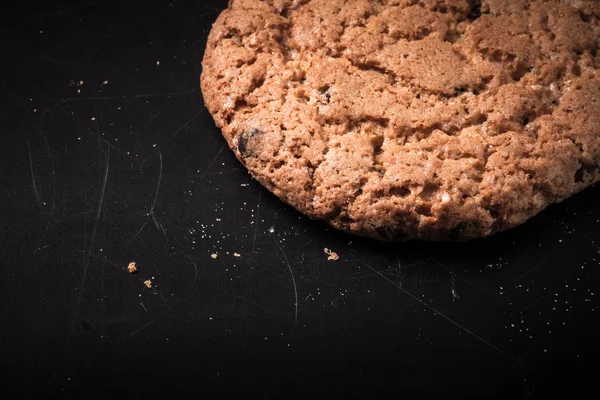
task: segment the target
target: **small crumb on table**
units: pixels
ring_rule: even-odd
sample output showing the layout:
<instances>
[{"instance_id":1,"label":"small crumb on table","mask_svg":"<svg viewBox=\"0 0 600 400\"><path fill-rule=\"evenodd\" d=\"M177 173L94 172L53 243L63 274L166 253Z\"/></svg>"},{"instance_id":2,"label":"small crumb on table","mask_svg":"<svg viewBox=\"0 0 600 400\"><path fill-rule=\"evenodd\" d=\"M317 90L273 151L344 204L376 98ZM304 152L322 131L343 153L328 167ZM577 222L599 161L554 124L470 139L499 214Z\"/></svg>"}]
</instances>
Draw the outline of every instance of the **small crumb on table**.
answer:
<instances>
[{"instance_id":1,"label":"small crumb on table","mask_svg":"<svg viewBox=\"0 0 600 400\"><path fill-rule=\"evenodd\" d=\"M241 257L241 255L240 254L236 252L236 253L233 254L235 258L236 257Z\"/></svg>"},{"instance_id":2,"label":"small crumb on table","mask_svg":"<svg viewBox=\"0 0 600 400\"><path fill-rule=\"evenodd\" d=\"M145 286L150 289L151 287L152 289L152 282L149 278L148 280L145 280L144 283Z\"/></svg>"},{"instance_id":3,"label":"small crumb on table","mask_svg":"<svg viewBox=\"0 0 600 400\"><path fill-rule=\"evenodd\" d=\"M331 261L335 261L339 260L339 257L337 253L327 248L324 248L324 253L328 255L328 256L327 260Z\"/></svg>"},{"instance_id":4,"label":"small crumb on table","mask_svg":"<svg viewBox=\"0 0 600 400\"><path fill-rule=\"evenodd\" d=\"M218 254L215 253L211 254L211 258L214 259L218 258L217 257L217 255Z\"/></svg>"},{"instance_id":5,"label":"small crumb on table","mask_svg":"<svg viewBox=\"0 0 600 400\"><path fill-rule=\"evenodd\" d=\"M127 269L129 273L133 273L137 271L136 262L130 262L128 265Z\"/></svg>"}]
</instances>

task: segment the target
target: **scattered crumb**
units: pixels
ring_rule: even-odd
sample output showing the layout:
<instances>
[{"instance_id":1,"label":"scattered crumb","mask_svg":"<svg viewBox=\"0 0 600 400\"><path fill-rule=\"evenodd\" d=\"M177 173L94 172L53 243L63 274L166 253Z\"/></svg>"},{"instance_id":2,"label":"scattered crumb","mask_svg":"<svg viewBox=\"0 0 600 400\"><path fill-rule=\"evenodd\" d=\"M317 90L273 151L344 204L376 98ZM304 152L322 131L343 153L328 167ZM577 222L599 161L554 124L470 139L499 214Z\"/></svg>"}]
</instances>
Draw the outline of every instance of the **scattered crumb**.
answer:
<instances>
[{"instance_id":1,"label":"scattered crumb","mask_svg":"<svg viewBox=\"0 0 600 400\"><path fill-rule=\"evenodd\" d=\"M80 86L84 84L84 81L82 80L80 80L79 84Z\"/></svg>"},{"instance_id":2,"label":"scattered crumb","mask_svg":"<svg viewBox=\"0 0 600 400\"><path fill-rule=\"evenodd\" d=\"M338 254L327 248L324 248L324 253L328 255L328 256L327 260L332 261L332 260L335 261L339 260L339 258Z\"/></svg>"},{"instance_id":3,"label":"scattered crumb","mask_svg":"<svg viewBox=\"0 0 600 400\"><path fill-rule=\"evenodd\" d=\"M160 61L156 61L156 64L157 66L160 65Z\"/></svg>"},{"instance_id":4,"label":"scattered crumb","mask_svg":"<svg viewBox=\"0 0 600 400\"><path fill-rule=\"evenodd\" d=\"M133 273L137 271L136 262L130 262L128 265L127 270L128 268L129 273Z\"/></svg>"},{"instance_id":5,"label":"scattered crumb","mask_svg":"<svg viewBox=\"0 0 600 400\"><path fill-rule=\"evenodd\" d=\"M95 121L95 117L92 117L91 120L94 121Z\"/></svg>"},{"instance_id":6,"label":"scattered crumb","mask_svg":"<svg viewBox=\"0 0 600 400\"><path fill-rule=\"evenodd\" d=\"M77 93L80 94L81 92L80 88L79 90L78 88Z\"/></svg>"},{"instance_id":7,"label":"scattered crumb","mask_svg":"<svg viewBox=\"0 0 600 400\"><path fill-rule=\"evenodd\" d=\"M218 254L215 253L211 254L211 258L214 259L218 258L217 257L217 255Z\"/></svg>"},{"instance_id":8,"label":"scattered crumb","mask_svg":"<svg viewBox=\"0 0 600 400\"><path fill-rule=\"evenodd\" d=\"M273 226L271 226L268 230L269 233L274 233L275 230Z\"/></svg>"},{"instance_id":9,"label":"scattered crumb","mask_svg":"<svg viewBox=\"0 0 600 400\"><path fill-rule=\"evenodd\" d=\"M108 84L108 80L105 80L103 83L104 85Z\"/></svg>"},{"instance_id":10,"label":"scattered crumb","mask_svg":"<svg viewBox=\"0 0 600 400\"><path fill-rule=\"evenodd\" d=\"M151 287L152 289L152 282L149 278L148 280L145 280L144 283L146 287L150 289Z\"/></svg>"},{"instance_id":11,"label":"scattered crumb","mask_svg":"<svg viewBox=\"0 0 600 400\"><path fill-rule=\"evenodd\" d=\"M234 255L233 253L234 257L240 257L242 256L238 253L234 253Z\"/></svg>"}]
</instances>

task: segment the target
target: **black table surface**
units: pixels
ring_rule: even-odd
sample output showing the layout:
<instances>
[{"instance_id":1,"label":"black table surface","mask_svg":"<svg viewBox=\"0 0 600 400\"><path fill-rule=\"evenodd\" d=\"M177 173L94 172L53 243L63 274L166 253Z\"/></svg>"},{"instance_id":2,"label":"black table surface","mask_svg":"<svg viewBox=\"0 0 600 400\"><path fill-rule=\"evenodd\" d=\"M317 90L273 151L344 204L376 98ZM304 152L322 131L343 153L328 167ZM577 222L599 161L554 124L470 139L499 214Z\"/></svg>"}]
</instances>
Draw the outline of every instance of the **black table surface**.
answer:
<instances>
[{"instance_id":1,"label":"black table surface","mask_svg":"<svg viewBox=\"0 0 600 400\"><path fill-rule=\"evenodd\" d=\"M50 2L40 7L21 2L3 9L1 18L0 131L0 293L1 303L0 356L4 381L21 389L68 398L111 398L116 392L136 398L182 391L225 396L237 393L263 398L303 398L325 394L335 398L377 399L391 394L400 397L436 395L529 398L565 389L578 390L594 384L598 373L600 290L600 186L593 187L547 210L524 225L489 238L465 243L384 243L348 236L303 216L262 188L235 159L205 108L198 82L207 34L226 1L192 1ZM340 260L328 261L324 248L336 251ZM127 264L136 261L138 273L128 274Z\"/></svg>"}]
</instances>

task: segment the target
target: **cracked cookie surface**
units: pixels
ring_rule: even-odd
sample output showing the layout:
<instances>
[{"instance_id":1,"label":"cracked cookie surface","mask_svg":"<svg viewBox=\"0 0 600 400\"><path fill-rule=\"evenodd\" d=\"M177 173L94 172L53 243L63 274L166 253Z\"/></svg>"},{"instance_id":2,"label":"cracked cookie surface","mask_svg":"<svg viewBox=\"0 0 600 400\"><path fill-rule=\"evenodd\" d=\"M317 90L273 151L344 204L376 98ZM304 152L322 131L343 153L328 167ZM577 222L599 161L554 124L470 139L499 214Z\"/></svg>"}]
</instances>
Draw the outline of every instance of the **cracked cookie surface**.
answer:
<instances>
[{"instance_id":1,"label":"cracked cookie surface","mask_svg":"<svg viewBox=\"0 0 600 400\"><path fill-rule=\"evenodd\" d=\"M519 225L549 205L561 201L600 180L600 59L600 2L596 0L322 0L232 0L211 29L203 62L201 85L207 108L237 157L260 183L299 211L347 232L384 240L464 240L485 236Z\"/></svg>"}]
</instances>

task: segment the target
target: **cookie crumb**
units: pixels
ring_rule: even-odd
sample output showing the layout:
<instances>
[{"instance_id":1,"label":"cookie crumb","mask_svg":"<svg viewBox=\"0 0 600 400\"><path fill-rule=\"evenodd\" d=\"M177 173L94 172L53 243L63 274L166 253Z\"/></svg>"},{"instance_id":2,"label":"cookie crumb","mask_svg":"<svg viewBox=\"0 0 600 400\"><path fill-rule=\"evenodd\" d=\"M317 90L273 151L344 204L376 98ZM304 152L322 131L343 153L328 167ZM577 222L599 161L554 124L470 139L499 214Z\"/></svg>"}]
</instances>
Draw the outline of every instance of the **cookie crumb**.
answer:
<instances>
[{"instance_id":1,"label":"cookie crumb","mask_svg":"<svg viewBox=\"0 0 600 400\"><path fill-rule=\"evenodd\" d=\"M151 287L152 289L152 282L149 278L148 280L145 280L144 283L145 286L150 289Z\"/></svg>"},{"instance_id":2,"label":"cookie crumb","mask_svg":"<svg viewBox=\"0 0 600 400\"><path fill-rule=\"evenodd\" d=\"M216 259L218 255L216 254L218 253L213 253L212 255L211 253L211 258L214 259Z\"/></svg>"},{"instance_id":3,"label":"cookie crumb","mask_svg":"<svg viewBox=\"0 0 600 400\"><path fill-rule=\"evenodd\" d=\"M240 257L242 256L238 253L234 253L234 255L233 253L234 257Z\"/></svg>"},{"instance_id":4,"label":"cookie crumb","mask_svg":"<svg viewBox=\"0 0 600 400\"><path fill-rule=\"evenodd\" d=\"M327 248L324 248L324 253L328 255L327 261L335 261L339 260L339 257L337 253Z\"/></svg>"},{"instance_id":5,"label":"cookie crumb","mask_svg":"<svg viewBox=\"0 0 600 400\"><path fill-rule=\"evenodd\" d=\"M137 271L136 262L130 262L128 265L127 269L129 273L133 273Z\"/></svg>"},{"instance_id":6,"label":"cookie crumb","mask_svg":"<svg viewBox=\"0 0 600 400\"><path fill-rule=\"evenodd\" d=\"M107 85L108 84L108 80L106 80L102 82L104 83L102 84Z\"/></svg>"}]
</instances>

